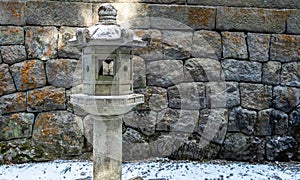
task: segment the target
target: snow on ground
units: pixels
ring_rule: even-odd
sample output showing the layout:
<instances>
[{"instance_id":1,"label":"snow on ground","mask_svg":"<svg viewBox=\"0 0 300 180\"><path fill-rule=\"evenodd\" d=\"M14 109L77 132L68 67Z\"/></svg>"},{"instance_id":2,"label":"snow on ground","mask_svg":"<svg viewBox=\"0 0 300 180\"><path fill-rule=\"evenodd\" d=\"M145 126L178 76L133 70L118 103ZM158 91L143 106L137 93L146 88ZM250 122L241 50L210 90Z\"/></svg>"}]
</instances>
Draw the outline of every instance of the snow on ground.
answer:
<instances>
[{"instance_id":1,"label":"snow on ground","mask_svg":"<svg viewBox=\"0 0 300 180\"><path fill-rule=\"evenodd\" d=\"M176 161L172 161L164 159L160 159L152 161L131 163L123 163L122 179L127 180L131 178L139 176L144 178L146 180L187 180L222 179L228 179L237 180L242 179L249 180L247 179L260 180L268 179L281 180L300 180L300 164L295 164L291 163L285 164L277 163L279 164L254 164L223 161L214 161L206 163L198 162ZM37 180L41 179L46 180L92 180L92 162L88 161L53 161L55 162L43 163L37 163L14 165L6 165L0 166L0 180Z\"/></svg>"}]
</instances>

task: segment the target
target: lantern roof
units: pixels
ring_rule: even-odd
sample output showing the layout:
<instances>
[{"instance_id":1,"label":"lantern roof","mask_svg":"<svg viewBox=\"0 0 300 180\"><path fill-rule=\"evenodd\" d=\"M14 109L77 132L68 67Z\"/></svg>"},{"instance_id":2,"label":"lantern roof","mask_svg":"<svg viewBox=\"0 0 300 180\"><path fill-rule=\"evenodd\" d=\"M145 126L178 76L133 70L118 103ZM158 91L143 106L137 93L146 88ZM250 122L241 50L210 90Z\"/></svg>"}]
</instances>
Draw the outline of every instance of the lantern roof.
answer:
<instances>
[{"instance_id":1,"label":"lantern roof","mask_svg":"<svg viewBox=\"0 0 300 180\"><path fill-rule=\"evenodd\" d=\"M116 21L117 11L111 4L105 3L100 6L98 10L99 22L96 24L87 28L77 28L76 35L73 39L69 40L69 45L72 46L83 47L96 45L100 46L102 45L109 46L107 45L120 46L143 47L147 46L147 42L143 41L135 36L134 32L131 30L118 25Z\"/></svg>"}]
</instances>

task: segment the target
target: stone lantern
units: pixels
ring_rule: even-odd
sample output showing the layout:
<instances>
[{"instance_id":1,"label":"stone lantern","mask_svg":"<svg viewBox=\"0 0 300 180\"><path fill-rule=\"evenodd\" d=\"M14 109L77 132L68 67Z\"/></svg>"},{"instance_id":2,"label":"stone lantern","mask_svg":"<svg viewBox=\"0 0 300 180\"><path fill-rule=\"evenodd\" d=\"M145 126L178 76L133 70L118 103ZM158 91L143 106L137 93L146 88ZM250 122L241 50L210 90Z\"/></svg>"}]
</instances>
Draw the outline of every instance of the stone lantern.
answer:
<instances>
[{"instance_id":1,"label":"stone lantern","mask_svg":"<svg viewBox=\"0 0 300 180\"><path fill-rule=\"evenodd\" d=\"M133 94L133 78L132 67L133 47L144 47L148 43L136 38L131 30L119 26L116 22L117 10L109 4L102 4L98 11L99 21L96 25L86 28L79 28L76 32L76 37L69 41L69 45L82 49L82 58L83 90L82 94L73 94L70 101L75 105L79 106L90 114L94 121L93 140L93 179L98 180L98 179L113 180L121 179L122 159L122 115L130 111L135 106L144 102L144 95Z\"/></svg>"}]
</instances>

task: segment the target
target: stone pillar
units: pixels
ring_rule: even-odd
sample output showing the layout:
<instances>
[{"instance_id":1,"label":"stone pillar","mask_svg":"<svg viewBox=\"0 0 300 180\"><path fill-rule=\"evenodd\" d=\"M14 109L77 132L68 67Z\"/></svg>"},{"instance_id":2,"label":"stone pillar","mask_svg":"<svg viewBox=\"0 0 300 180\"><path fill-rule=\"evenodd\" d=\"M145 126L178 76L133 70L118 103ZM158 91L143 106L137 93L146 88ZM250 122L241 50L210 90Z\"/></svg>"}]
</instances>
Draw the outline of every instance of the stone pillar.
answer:
<instances>
[{"instance_id":1,"label":"stone pillar","mask_svg":"<svg viewBox=\"0 0 300 180\"><path fill-rule=\"evenodd\" d=\"M93 159L94 157L93 166L93 180L121 180L122 172L121 174L122 168L122 116L99 116L93 115L94 122L93 139Z\"/></svg>"}]
</instances>

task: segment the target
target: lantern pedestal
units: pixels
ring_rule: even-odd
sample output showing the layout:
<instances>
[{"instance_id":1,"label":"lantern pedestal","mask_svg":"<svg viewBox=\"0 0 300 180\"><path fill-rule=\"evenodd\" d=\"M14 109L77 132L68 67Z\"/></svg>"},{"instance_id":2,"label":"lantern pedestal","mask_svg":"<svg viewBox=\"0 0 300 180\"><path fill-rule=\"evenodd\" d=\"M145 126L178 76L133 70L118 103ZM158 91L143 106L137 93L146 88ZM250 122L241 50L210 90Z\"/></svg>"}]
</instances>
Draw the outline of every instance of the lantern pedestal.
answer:
<instances>
[{"instance_id":1,"label":"lantern pedestal","mask_svg":"<svg viewBox=\"0 0 300 180\"><path fill-rule=\"evenodd\" d=\"M121 180L122 170L122 116L91 116L94 120L93 139L93 180Z\"/></svg>"}]
</instances>

